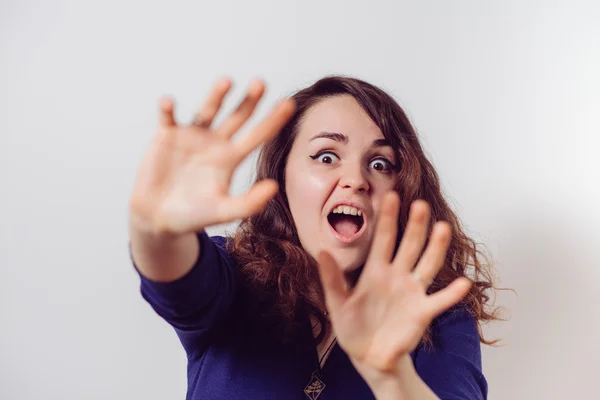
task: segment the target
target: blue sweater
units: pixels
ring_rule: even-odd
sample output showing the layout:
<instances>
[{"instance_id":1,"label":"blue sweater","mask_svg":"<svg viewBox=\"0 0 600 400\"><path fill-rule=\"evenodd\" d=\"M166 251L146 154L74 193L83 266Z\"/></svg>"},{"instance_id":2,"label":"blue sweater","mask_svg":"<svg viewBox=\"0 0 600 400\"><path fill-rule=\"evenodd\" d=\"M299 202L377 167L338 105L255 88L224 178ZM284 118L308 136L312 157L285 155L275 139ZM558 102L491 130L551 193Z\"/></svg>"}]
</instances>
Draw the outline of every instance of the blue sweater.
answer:
<instances>
[{"instance_id":1,"label":"blue sweater","mask_svg":"<svg viewBox=\"0 0 600 400\"><path fill-rule=\"evenodd\" d=\"M188 360L187 376L188 380L187 400L206 399L212 400L261 399L308 399L303 391L315 368L316 351L312 334L308 324L305 332L300 332L301 342L294 346L284 345L270 337L268 329L251 328L235 322L242 320L237 303L236 264L225 248L226 238L200 233L199 237L201 249L199 260L186 275L175 281L167 283L154 282L140 275L142 295L157 313L174 328L186 352ZM441 399L485 399L487 395L487 384L482 372L480 344L475 319L464 310L458 309L443 314L434 321L432 328L434 349L419 347L411 354L417 373ZM322 379L327 385L318 400L343 399L373 399L372 392L353 366L344 351L337 344L332 350L322 370Z\"/></svg>"}]
</instances>

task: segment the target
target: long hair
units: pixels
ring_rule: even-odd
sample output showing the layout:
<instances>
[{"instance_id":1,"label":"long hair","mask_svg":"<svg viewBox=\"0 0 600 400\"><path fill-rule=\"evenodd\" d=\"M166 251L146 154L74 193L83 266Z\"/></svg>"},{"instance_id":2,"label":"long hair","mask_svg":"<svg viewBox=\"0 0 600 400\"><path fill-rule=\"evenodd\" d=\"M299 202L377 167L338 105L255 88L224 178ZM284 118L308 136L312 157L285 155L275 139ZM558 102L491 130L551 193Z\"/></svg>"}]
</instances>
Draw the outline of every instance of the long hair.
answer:
<instances>
[{"instance_id":1,"label":"long hair","mask_svg":"<svg viewBox=\"0 0 600 400\"><path fill-rule=\"evenodd\" d=\"M466 276L475 283L461 303L477 319L480 339L485 345L497 342L484 340L481 323L497 319L496 310L488 310L489 291L495 289L488 257L477 248L477 243L466 235L459 219L449 206L442 193L438 175L430 161L426 158L414 129L403 110L392 97L379 88L362 80L343 76L328 76L291 96L296 101L296 113L274 139L263 146L258 157L256 181L271 178L279 183L279 191L268 203L262 212L241 221L231 244L231 251L240 266L242 287L251 295L250 312L274 323L276 334L283 342L291 342L308 316L312 315L318 321L319 329L316 339L319 343L324 337L327 321L320 311L324 298L315 260L302 248L289 207L285 190L285 169L288 156L305 114L319 102L331 96L352 95L380 129L393 148L399 164L395 189L402 199L398 223L399 242L407 224L410 204L419 198L427 201L431 208L430 235L434 222L446 221L452 226L452 238L444 265L428 290L430 294L444 288L456 278ZM430 326L424 334L422 341L431 345Z\"/></svg>"}]
</instances>

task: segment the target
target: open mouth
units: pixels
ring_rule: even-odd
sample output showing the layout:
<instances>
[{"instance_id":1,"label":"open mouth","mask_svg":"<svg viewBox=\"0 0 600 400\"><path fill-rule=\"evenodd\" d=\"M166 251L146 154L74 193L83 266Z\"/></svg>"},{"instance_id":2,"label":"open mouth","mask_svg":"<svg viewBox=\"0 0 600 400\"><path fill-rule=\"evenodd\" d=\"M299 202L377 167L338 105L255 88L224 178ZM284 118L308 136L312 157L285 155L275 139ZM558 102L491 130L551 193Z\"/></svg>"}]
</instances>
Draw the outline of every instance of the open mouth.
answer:
<instances>
[{"instance_id":1,"label":"open mouth","mask_svg":"<svg viewBox=\"0 0 600 400\"><path fill-rule=\"evenodd\" d=\"M343 206L337 206L327 217L329 223L337 238L346 243L349 243L355 240L362 233L365 221L361 211L353 207Z\"/></svg>"}]
</instances>

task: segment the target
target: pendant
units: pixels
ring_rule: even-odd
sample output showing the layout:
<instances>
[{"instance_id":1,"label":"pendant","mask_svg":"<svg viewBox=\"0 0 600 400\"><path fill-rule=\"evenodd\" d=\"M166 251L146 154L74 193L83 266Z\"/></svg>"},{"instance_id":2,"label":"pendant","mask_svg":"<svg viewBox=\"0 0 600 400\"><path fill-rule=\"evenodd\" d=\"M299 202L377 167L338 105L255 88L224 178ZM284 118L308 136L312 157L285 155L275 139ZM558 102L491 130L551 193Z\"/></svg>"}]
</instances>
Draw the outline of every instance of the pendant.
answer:
<instances>
[{"instance_id":1,"label":"pendant","mask_svg":"<svg viewBox=\"0 0 600 400\"><path fill-rule=\"evenodd\" d=\"M316 375L318 374L313 373L311 379L304 389L304 392L309 399L314 400L318 399L318 398L325 388L326 386L324 382Z\"/></svg>"}]
</instances>

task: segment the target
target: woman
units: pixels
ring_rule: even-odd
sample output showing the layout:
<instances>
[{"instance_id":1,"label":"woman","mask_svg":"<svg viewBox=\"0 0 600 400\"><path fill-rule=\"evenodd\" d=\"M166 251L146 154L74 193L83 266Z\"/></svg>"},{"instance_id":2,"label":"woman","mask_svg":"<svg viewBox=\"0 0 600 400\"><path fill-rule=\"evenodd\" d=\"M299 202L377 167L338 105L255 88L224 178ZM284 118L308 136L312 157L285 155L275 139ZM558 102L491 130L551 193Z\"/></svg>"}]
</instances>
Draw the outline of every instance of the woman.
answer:
<instances>
[{"instance_id":1,"label":"woman","mask_svg":"<svg viewBox=\"0 0 600 400\"><path fill-rule=\"evenodd\" d=\"M424 155L414 130L399 105L382 90L361 80L335 76L322 79L279 104L251 133L232 143L231 136L249 119L265 89L261 81L253 82L240 106L216 128L212 122L232 84L226 78L216 84L190 126L179 125L173 118L173 101L162 100L158 132L141 165L130 201L131 255L141 278L141 292L157 313L174 327L188 355L188 399L364 399L479 399L487 397L487 383L481 371L480 341L484 343L478 323L495 318L484 310L488 298L483 291L493 287L490 275L478 261L475 243L462 232L458 220L443 198L436 172ZM255 185L243 196L229 197L228 189L234 168L262 143ZM243 218L233 238L209 237L204 228Z\"/></svg>"}]
</instances>

